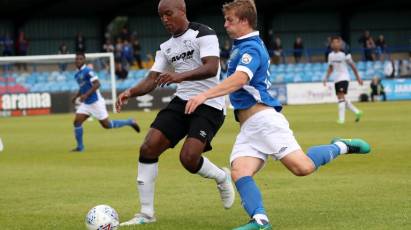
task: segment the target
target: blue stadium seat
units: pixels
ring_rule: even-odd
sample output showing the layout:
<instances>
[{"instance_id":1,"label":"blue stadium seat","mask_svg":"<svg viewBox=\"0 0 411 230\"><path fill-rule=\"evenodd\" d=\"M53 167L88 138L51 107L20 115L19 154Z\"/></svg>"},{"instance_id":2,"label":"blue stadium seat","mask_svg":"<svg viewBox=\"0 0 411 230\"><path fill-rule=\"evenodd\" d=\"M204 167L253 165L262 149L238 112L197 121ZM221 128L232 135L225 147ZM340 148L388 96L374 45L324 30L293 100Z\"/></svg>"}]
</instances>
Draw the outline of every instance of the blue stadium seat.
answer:
<instances>
[{"instance_id":1,"label":"blue stadium seat","mask_svg":"<svg viewBox=\"0 0 411 230\"><path fill-rule=\"evenodd\" d=\"M319 63L315 63L315 65L314 63L312 69L316 71L320 71L322 67L323 66Z\"/></svg>"},{"instance_id":2,"label":"blue stadium seat","mask_svg":"<svg viewBox=\"0 0 411 230\"><path fill-rule=\"evenodd\" d=\"M110 83L107 81L101 81L101 90L103 91L107 91L111 90Z\"/></svg>"},{"instance_id":3,"label":"blue stadium seat","mask_svg":"<svg viewBox=\"0 0 411 230\"><path fill-rule=\"evenodd\" d=\"M313 68L313 64L309 63L307 63L305 64L303 69L305 70L303 71L311 71Z\"/></svg>"}]
</instances>

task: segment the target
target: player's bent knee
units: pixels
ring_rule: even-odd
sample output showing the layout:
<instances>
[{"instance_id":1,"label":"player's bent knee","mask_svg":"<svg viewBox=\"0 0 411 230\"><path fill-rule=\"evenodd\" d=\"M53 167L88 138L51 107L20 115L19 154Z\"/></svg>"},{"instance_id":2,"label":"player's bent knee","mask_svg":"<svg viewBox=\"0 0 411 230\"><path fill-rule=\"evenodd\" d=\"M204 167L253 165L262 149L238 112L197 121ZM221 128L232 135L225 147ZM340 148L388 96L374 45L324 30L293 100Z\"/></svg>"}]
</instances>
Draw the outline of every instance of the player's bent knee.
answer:
<instances>
[{"instance_id":1,"label":"player's bent knee","mask_svg":"<svg viewBox=\"0 0 411 230\"><path fill-rule=\"evenodd\" d=\"M311 164L302 164L292 168L291 171L294 175L299 176L305 176L309 175L315 171L315 166Z\"/></svg>"},{"instance_id":2,"label":"player's bent knee","mask_svg":"<svg viewBox=\"0 0 411 230\"><path fill-rule=\"evenodd\" d=\"M145 143L143 143L140 148L140 158L149 159L157 159L161 153L158 153L158 152L155 146Z\"/></svg>"},{"instance_id":3,"label":"player's bent knee","mask_svg":"<svg viewBox=\"0 0 411 230\"><path fill-rule=\"evenodd\" d=\"M200 155L192 153L188 151L182 151L180 155L180 161L186 170L187 170L191 173L197 173L199 169Z\"/></svg>"},{"instance_id":4,"label":"player's bent knee","mask_svg":"<svg viewBox=\"0 0 411 230\"><path fill-rule=\"evenodd\" d=\"M239 168L235 168L235 167L231 169L231 176L234 182L235 181L236 181L241 178L247 176L253 176L254 174L255 173L251 170L243 169Z\"/></svg>"}]
</instances>

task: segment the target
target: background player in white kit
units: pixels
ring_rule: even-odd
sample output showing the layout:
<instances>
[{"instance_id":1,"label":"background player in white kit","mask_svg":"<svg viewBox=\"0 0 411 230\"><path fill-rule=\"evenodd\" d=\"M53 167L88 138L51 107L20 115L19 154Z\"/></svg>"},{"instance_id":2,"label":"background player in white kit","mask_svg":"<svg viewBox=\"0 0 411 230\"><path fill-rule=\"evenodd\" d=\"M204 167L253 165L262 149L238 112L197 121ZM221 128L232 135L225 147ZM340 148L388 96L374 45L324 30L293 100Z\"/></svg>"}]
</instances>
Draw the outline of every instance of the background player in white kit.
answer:
<instances>
[{"instance_id":1,"label":"background player in white kit","mask_svg":"<svg viewBox=\"0 0 411 230\"><path fill-rule=\"evenodd\" d=\"M351 102L345 95L347 94L350 78L348 67L349 66L351 67L359 84L363 86L363 82L354 63L352 59L351 54L347 53L342 50L343 40L338 36L334 36L331 41L331 45L332 51L329 55L328 58L329 67L326 75L323 81L324 86L326 86L329 76L334 72L335 91L338 99L338 105L339 117L336 123L343 124L345 121L345 110L347 106L351 111L355 113L356 118L355 121L358 122L363 114L363 112L356 108Z\"/></svg>"},{"instance_id":2,"label":"background player in white kit","mask_svg":"<svg viewBox=\"0 0 411 230\"><path fill-rule=\"evenodd\" d=\"M180 161L187 171L216 181L224 207L229 209L233 204L235 194L231 179L229 170L219 168L206 158L202 156L203 152L211 150L211 141L223 123L224 119L225 102L224 97L220 97L208 100L199 108L197 112L187 116L184 111L188 99L193 96L215 86L219 83L220 68L219 63L219 44L215 31L205 25L189 22L186 16L185 0L160 0L158 7L158 12L162 22L168 32L172 35L170 39L160 45L160 49L156 53L155 62L146 78L134 87L120 94L116 106L118 110L128 98L144 95L159 86L177 83L177 90L175 96L167 106L159 112L140 148L137 182L140 198L141 211L130 220L121 224L121 226L145 224L156 221L154 214L154 192L155 182L158 172L158 164L159 156L168 149L174 147L181 140L185 138L183 146L180 152Z\"/></svg>"}]
</instances>

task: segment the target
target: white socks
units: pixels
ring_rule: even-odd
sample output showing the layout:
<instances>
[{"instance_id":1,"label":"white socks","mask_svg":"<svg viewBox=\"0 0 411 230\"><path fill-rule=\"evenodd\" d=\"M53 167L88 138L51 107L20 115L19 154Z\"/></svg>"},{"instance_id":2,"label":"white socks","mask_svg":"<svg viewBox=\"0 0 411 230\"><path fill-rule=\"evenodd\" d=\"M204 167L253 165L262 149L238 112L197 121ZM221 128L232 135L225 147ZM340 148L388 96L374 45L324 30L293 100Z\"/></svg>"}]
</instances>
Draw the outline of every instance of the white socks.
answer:
<instances>
[{"instance_id":1,"label":"white socks","mask_svg":"<svg viewBox=\"0 0 411 230\"><path fill-rule=\"evenodd\" d=\"M340 141L336 141L338 142L333 143L338 146L340 150L340 154L346 154L348 152L348 148L346 144Z\"/></svg>"},{"instance_id":2,"label":"white socks","mask_svg":"<svg viewBox=\"0 0 411 230\"><path fill-rule=\"evenodd\" d=\"M138 162L137 189L138 187L141 208L141 212L151 217L154 216L154 199L155 181L158 174L158 163L144 163ZM201 169L196 173L205 178L215 179L217 183L223 183L226 179L226 173L211 162L205 157L203 157L203 163Z\"/></svg>"},{"instance_id":3,"label":"white socks","mask_svg":"<svg viewBox=\"0 0 411 230\"><path fill-rule=\"evenodd\" d=\"M155 184L155 180L158 174L158 162L149 164L138 162L137 189L138 187L141 208L141 212L151 217L154 215L154 196Z\"/></svg>"},{"instance_id":4,"label":"white socks","mask_svg":"<svg viewBox=\"0 0 411 230\"><path fill-rule=\"evenodd\" d=\"M264 221L268 223L269 221L267 216L263 214L255 214L252 218L256 220L256 221L259 225L263 225L265 223L261 222Z\"/></svg>"},{"instance_id":5,"label":"white socks","mask_svg":"<svg viewBox=\"0 0 411 230\"><path fill-rule=\"evenodd\" d=\"M346 99L345 102L346 100L346 105L350 110L356 114L359 113L359 110L351 103L352 102Z\"/></svg>"},{"instance_id":6,"label":"white socks","mask_svg":"<svg viewBox=\"0 0 411 230\"><path fill-rule=\"evenodd\" d=\"M226 179L226 173L221 169L215 165L205 157L203 157L203 162L202 166L198 172L196 173L199 175L205 178L215 179L218 184L224 182Z\"/></svg>"},{"instance_id":7,"label":"white socks","mask_svg":"<svg viewBox=\"0 0 411 230\"><path fill-rule=\"evenodd\" d=\"M340 122L344 122L345 120L345 112L346 104L345 100L340 100L338 103L339 116L339 120Z\"/></svg>"}]
</instances>

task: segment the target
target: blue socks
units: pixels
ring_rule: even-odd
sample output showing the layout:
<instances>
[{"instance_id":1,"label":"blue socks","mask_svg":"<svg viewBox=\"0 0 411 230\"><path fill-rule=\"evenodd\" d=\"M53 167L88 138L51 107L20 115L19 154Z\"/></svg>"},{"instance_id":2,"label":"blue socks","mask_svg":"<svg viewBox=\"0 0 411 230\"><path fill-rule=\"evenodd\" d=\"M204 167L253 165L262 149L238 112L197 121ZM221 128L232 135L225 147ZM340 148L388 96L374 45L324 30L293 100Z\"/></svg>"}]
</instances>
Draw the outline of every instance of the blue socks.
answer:
<instances>
[{"instance_id":1,"label":"blue socks","mask_svg":"<svg viewBox=\"0 0 411 230\"><path fill-rule=\"evenodd\" d=\"M322 166L328 163L335 158L340 155L340 148L335 144L329 144L331 145L326 145L316 146L309 148L308 151L307 155L313 162L317 170L320 166Z\"/></svg>"},{"instance_id":2,"label":"blue socks","mask_svg":"<svg viewBox=\"0 0 411 230\"><path fill-rule=\"evenodd\" d=\"M110 128L109 126L110 130L112 128L119 128L124 126L128 126L132 125L133 122L132 119L127 119L129 120L112 120L110 123Z\"/></svg>"},{"instance_id":3,"label":"blue socks","mask_svg":"<svg viewBox=\"0 0 411 230\"><path fill-rule=\"evenodd\" d=\"M243 207L251 218L255 215L259 214L266 215L265 208L264 210L261 194L255 182L251 176L246 176L241 178L235 182L237 189L241 197Z\"/></svg>"},{"instance_id":4,"label":"blue socks","mask_svg":"<svg viewBox=\"0 0 411 230\"><path fill-rule=\"evenodd\" d=\"M77 148L78 150L82 150L84 149L83 138L83 128L81 124L79 125L74 125L75 138L77 142ZM129 120L113 120L109 122L110 126L109 127L110 129L115 128L119 128L125 126L130 126L133 124L133 120L131 119L127 119Z\"/></svg>"},{"instance_id":5,"label":"blue socks","mask_svg":"<svg viewBox=\"0 0 411 230\"><path fill-rule=\"evenodd\" d=\"M83 128L80 124L80 126L75 126L74 128L75 134L75 138L77 142L77 147L78 149L82 149L84 148L83 141Z\"/></svg>"}]
</instances>

